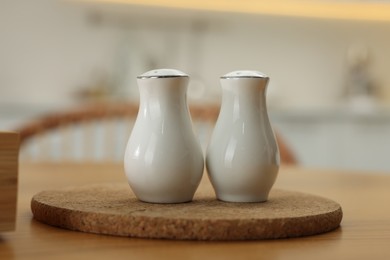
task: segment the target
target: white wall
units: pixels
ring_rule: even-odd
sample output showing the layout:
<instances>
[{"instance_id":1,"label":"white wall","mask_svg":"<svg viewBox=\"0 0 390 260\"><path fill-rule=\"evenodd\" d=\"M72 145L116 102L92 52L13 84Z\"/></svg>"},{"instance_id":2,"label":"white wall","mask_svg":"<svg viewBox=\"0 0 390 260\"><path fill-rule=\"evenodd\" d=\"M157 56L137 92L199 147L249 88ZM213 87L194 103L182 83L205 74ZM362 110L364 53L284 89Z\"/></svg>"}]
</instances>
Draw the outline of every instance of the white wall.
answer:
<instances>
[{"instance_id":1,"label":"white wall","mask_svg":"<svg viewBox=\"0 0 390 260\"><path fill-rule=\"evenodd\" d=\"M181 13L175 25L175 13L170 12L167 16L153 16L145 10L146 17L140 12L124 12L118 17L115 12L103 12L103 23L95 25L87 20L92 7L47 0L26 1L18 0L2 0L0 6L0 103L47 104L70 101L74 92L82 86L91 85L98 74L106 74L113 83L122 87L135 88L135 75L154 66L179 68L201 79L207 89L208 97L219 98L219 76L232 70L241 69L254 69L263 71L271 76L270 94L271 105L289 107L294 106L305 107L333 105L339 98L343 89L346 62L345 58L348 47L355 43L362 43L367 45L372 55L372 75L380 85L383 100L390 100L390 74L388 70L390 66L390 23L349 21L242 15L233 14L219 15L205 13L192 15L187 19ZM190 31L192 20L206 21L205 27L195 37Z\"/></svg>"},{"instance_id":2,"label":"white wall","mask_svg":"<svg viewBox=\"0 0 390 260\"><path fill-rule=\"evenodd\" d=\"M78 8L73 8L57 1L43 0L27 1L15 0L1 0L0 6L0 103L26 103L30 104L45 103L53 104L69 99L70 94L77 88L90 80L95 70L105 70L110 71L112 66L114 53L118 39L118 34L115 29L97 28L92 27L87 23L86 12Z\"/></svg>"},{"instance_id":3,"label":"white wall","mask_svg":"<svg viewBox=\"0 0 390 260\"><path fill-rule=\"evenodd\" d=\"M343 91L346 68L346 53L349 46L356 43L365 43L370 50L373 58L372 67L372 74L385 90L390 86L390 75L387 70L390 66L390 24L367 23L359 22L298 19L291 18L271 17L259 18L254 17L246 19L237 18L232 24L231 31L218 35L209 35L205 44L205 56L203 74L207 75L206 68L215 68L217 76L229 70L244 68L254 68L262 70L271 76L271 88L275 88L280 96L280 100L276 100L280 106L302 106L306 107L331 105L340 97Z\"/></svg>"},{"instance_id":4,"label":"white wall","mask_svg":"<svg viewBox=\"0 0 390 260\"><path fill-rule=\"evenodd\" d=\"M301 162L307 166L388 170L387 159L388 149L389 109L383 108L366 116L380 122L374 125L371 120L357 120L338 104L345 102L341 97L344 90L345 74L347 69L346 54L349 47L357 43L367 45L371 55L371 75L380 87L380 101L387 106L390 102L390 23L295 18L283 17L167 11L158 9L152 10L121 6L106 6L86 5L50 0L1 0L0 5L0 129L12 129L37 114L57 109L72 103L76 92L83 88L103 83L116 88L118 94L128 99L138 99L135 76L149 69L160 67L171 67L183 70L191 75L190 97L197 102L220 100L219 76L236 69L255 69L267 73L271 78L269 89L268 104L274 108L271 114L273 122L297 154ZM366 147L375 147L370 150L357 148ZM313 120L307 120L307 112ZM375 117L379 110L381 117ZM346 115L340 119L339 114Z\"/></svg>"}]
</instances>

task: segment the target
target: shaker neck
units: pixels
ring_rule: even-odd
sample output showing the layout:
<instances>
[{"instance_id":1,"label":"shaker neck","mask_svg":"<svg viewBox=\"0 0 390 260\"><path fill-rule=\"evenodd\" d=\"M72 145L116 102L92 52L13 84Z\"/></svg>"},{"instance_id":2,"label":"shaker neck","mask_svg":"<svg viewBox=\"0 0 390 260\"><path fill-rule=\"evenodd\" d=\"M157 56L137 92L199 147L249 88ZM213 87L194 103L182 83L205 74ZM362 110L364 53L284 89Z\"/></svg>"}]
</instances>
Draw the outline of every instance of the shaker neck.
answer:
<instances>
[{"instance_id":1,"label":"shaker neck","mask_svg":"<svg viewBox=\"0 0 390 260\"><path fill-rule=\"evenodd\" d=\"M223 91L224 96L230 96L233 98L241 100L241 98L243 102L265 102L265 97L268 83L268 79L248 78L241 78L227 79L221 78L221 84Z\"/></svg>"},{"instance_id":2,"label":"shaker neck","mask_svg":"<svg viewBox=\"0 0 390 260\"><path fill-rule=\"evenodd\" d=\"M140 95L140 101L141 103L149 101L157 100L161 102L171 102L186 101L186 96L188 85L188 77L168 77L164 78L138 78L138 83Z\"/></svg>"},{"instance_id":3,"label":"shaker neck","mask_svg":"<svg viewBox=\"0 0 390 260\"><path fill-rule=\"evenodd\" d=\"M238 120L243 122L268 118L266 100L266 88L267 82L256 79L221 79L221 83L223 91L222 96L222 100L221 113L227 118L229 118L234 121Z\"/></svg>"}]
</instances>

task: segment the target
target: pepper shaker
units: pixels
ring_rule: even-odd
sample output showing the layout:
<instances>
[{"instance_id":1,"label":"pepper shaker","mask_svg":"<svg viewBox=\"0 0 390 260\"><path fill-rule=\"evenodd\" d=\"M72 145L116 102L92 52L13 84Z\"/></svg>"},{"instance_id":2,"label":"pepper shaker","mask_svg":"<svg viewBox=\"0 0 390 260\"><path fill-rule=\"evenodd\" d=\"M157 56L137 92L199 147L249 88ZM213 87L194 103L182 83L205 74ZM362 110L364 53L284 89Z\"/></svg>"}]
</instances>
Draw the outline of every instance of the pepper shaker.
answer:
<instances>
[{"instance_id":1,"label":"pepper shaker","mask_svg":"<svg viewBox=\"0 0 390 260\"><path fill-rule=\"evenodd\" d=\"M180 71L171 69L160 69L147 72L137 77L140 95L140 106L136 121L126 148L124 163L126 175L130 186L139 200L146 202L159 203L178 203L191 201L202 177L204 166L203 154L199 143L194 133L187 103L186 94L188 86L189 76Z\"/></svg>"},{"instance_id":2,"label":"pepper shaker","mask_svg":"<svg viewBox=\"0 0 390 260\"><path fill-rule=\"evenodd\" d=\"M279 151L275 136L271 127L266 108L266 89L269 79L265 74L255 71L235 71L222 76L220 80L223 92L221 110L207 150L206 165L210 179L218 199L231 202L263 202L267 200L270 191L276 179L279 167L280 159Z\"/></svg>"}]
</instances>

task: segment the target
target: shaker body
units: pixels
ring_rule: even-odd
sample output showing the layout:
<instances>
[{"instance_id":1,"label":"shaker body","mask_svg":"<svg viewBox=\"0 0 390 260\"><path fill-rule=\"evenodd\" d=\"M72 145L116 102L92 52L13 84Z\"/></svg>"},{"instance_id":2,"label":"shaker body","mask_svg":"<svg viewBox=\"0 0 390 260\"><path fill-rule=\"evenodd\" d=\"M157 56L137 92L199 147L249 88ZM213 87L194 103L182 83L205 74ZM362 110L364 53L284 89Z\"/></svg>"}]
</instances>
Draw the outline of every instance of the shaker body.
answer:
<instances>
[{"instance_id":1,"label":"shaker body","mask_svg":"<svg viewBox=\"0 0 390 260\"><path fill-rule=\"evenodd\" d=\"M204 165L203 154L199 143L194 134L186 98L188 76L183 76L180 71L170 70L157 70L165 76L145 77L141 75L138 79L138 83L140 91L140 106L137 118L126 148L124 163L126 175L130 186L139 199L146 202L161 203L177 203L191 201L202 177ZM153 76L156 72L152 71L144 74ZM168 71L171 75L166 75Z\"/></svg>"},{"instance_id":2,"label":"shaker body","mask_svg":"<svg viewBox=\"0 0 390 260\"><path fill-rule=\"evenodd\" d=\"M223 93L222 103L220 113L207 150L206 164L210 180L219 200L234 202L262 202L268 200L268 195L276 179L280 161L279 149L267 113L265 95L268 78L260 73L249 71L238 71L227 74L221 78Z\"/></svg>"}]
</instances>

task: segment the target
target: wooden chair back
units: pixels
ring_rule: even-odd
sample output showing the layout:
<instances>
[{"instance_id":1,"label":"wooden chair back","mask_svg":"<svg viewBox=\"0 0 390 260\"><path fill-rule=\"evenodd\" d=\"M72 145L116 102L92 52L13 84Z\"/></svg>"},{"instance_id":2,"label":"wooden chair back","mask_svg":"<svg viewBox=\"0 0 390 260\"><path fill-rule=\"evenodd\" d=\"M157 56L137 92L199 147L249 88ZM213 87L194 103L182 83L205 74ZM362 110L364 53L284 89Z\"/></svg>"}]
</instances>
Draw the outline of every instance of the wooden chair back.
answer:
<instances>
[{"instance_id":1,"label":"wooden chair back","mask_svg":"<svg viewBox=\"0 0 390 260\"><path fill-rule=\"evenodd\" d=\"M85 105L65 112L50 114L36 119L29 122L16 131L20 132L21 148L21 160L38 161L122 161L126 145L138 112L139 104L127 103L118 103L111 102L107 103L97 103ZM190 105L190 111L194 127L203 148L205 150L219 113L219 106L215 105ZM281 163L296 164L294 155L278 134L277 139L281 154Z\"/></svg>"}]
</instances>

